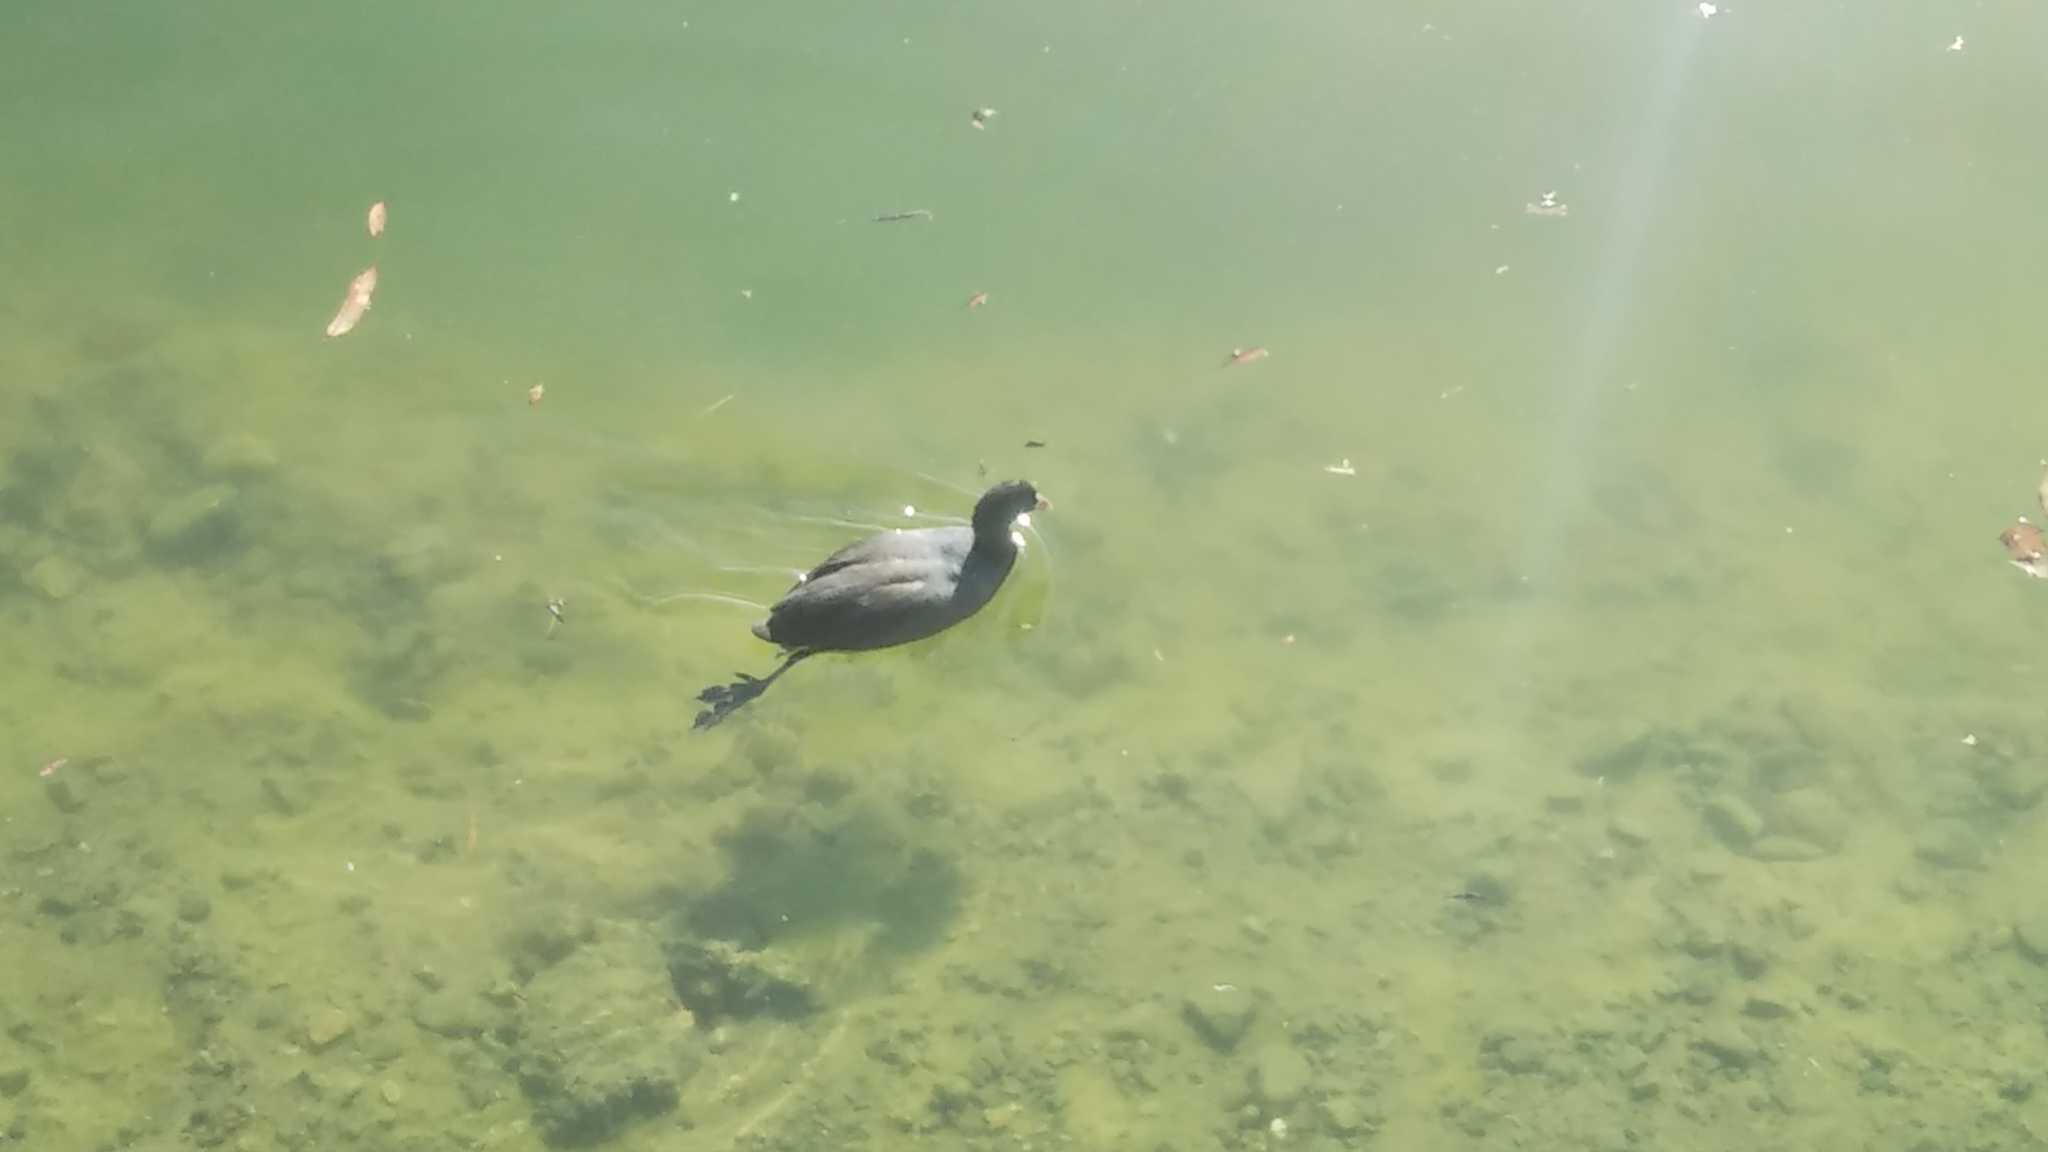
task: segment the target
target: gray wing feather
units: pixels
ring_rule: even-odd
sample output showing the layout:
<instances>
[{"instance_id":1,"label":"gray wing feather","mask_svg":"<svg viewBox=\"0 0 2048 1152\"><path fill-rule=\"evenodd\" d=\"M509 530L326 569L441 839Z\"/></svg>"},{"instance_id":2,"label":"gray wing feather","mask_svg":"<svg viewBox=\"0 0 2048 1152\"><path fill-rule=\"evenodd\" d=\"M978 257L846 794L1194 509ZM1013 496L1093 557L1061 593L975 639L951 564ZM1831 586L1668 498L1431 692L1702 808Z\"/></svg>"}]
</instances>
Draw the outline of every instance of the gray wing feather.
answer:
<instances>
[{"instance_id":1,"label":"gray wing feather","mask_svg":"<svg viewBox=\"0 0 2048 1152\"><path fill-rule=\"evenodd\" d=\"M777 641L794 646L867 648L904 642L937 632L950 622L946 594L933 585L930 563L893 562L862 564L850 570L838 570L805 582L773 607L768 625Z\"/></svg>"},{"instance_id":2,"label":"gray wing feather","mask_svg":"<svg viewBox=\"0 0 2048 1152\"><path fill-rule=\"evenodd\" d=\"M943 556L964 556L971 544L971 533L962 544L952 539L960 533L943 529L916 529L883 533L850 543L830 555L804 577L807 583L852 566L931 558L935 539Z\"/></svg>"}]
</instances>

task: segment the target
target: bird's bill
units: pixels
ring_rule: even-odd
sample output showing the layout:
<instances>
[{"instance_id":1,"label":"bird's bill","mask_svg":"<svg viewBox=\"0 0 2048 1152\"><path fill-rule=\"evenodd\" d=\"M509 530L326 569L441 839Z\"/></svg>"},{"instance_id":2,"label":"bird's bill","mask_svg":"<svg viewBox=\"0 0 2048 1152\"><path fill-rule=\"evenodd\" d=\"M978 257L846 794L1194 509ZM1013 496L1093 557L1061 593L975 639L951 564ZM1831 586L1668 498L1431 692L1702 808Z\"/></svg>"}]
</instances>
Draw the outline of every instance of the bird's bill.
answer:
<instances>
[{"instance_id":1,"label":"bird's bill","mask_svg":"<svg viewBox=\"0 0 2048 1152\"><path fill-rule=\"evenodd\" d=\"M1045 511L1050 510L1053 506L1050 500L1042 496L1036 500L1033 511Z\"/></svg>"}]
</instances>

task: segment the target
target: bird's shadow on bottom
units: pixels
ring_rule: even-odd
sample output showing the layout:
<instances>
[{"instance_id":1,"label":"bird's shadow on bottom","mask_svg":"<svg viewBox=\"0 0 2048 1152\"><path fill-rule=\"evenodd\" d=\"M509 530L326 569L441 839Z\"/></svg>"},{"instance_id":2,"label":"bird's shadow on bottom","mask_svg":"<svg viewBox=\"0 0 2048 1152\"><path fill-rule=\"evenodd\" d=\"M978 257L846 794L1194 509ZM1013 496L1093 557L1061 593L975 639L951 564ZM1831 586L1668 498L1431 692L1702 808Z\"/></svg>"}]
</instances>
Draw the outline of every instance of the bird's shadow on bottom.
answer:
<instances>
[{"instance_id":1,"label":"bird's shadow on bottom","mask_svg":"<svg viewBox=\"0 0 2048 1152\"><path fill-rule=\"evenodd\" d=\"M764 948L789 935L851 922L872 922L879 929L874 943L891 952L920 951L941 940L961 908L964 882L955 859L900 832L901 819L868 803L843 810L808 802L795 808L757 808L719 840L727 865L725 882L688 902L684 915L688 929L696 936L728 940L748 948Z\"/></svg>"}]
</instances>

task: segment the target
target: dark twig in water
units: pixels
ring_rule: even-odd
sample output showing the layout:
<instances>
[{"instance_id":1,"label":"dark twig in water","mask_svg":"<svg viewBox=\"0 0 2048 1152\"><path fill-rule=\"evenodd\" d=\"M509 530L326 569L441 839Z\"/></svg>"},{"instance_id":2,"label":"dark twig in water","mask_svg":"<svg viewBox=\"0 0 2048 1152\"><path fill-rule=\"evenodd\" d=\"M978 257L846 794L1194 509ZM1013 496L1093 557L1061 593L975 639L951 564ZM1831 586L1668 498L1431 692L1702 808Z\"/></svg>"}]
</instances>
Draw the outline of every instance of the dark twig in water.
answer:
<instances>
[{"instance_id":1,"label":"dark twig in water","mask_svg":"<svg viewBox=\"0 0 2048 1152\"><path fill-rule=\"evenodd\" d=\"M697 699L708 706L696 716L692 730L700 730L715 726L747 703L765 693L777 679L802 660L817 653L810 649L798 649L791 652L777 668L764 678L757 678L741 672L731 684L709 686L700 692Z\"/></svg>"},{"instance_id":2,"label":"dark twig in water","mask_svg":"<svg viewBox=\"0 0 2048 1152\"><path fill-rule=\"evenodd\" d=\"M1044 440L1030 439L1023 444L1026 449L1043 448L1048 445Z\"/></svg>"},{"instance_id":3,"label":"dark twig in water","mask_svg":"<svg viewBox=\"0 0 2048 1152\"><path fill-rule=\"evenodd\" d=\"M928 220L934 218L931 209L916 209L883 213L874 217L874 222L882 223L906 221L916 219L923 219Z\"/></svg>"}]
</instances>

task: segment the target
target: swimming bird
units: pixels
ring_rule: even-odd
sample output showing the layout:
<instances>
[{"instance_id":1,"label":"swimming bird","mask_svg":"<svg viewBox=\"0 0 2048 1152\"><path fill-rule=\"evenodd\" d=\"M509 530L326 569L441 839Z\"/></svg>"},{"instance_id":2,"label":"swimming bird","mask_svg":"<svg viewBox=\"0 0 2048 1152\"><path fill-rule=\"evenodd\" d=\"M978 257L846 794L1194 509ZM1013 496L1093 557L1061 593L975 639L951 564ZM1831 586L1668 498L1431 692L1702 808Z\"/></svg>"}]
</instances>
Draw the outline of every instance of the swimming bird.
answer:
<instances>
[{"instance_id":1,"label":"swimming bird","mask_svg":"<svg viewBox=\"0 0 2048 1152\"><path fill-rule=\"evenodd\" d=\"M697 700L708 706L696 716L694 728L709 728L761 694L794 665L817 653L867 651L909 643L933 636L972 616L992 599L1014 566L1019 551L1012 529L1022 514L1051 507L1030 482L1010 481L990 487L977 501L970 524L884 532L846 545L804 575L752 629L756 636L783 648L787 656L766 678L741 674L734 683L704 688Z\"/></svg>"}]
</instances>

